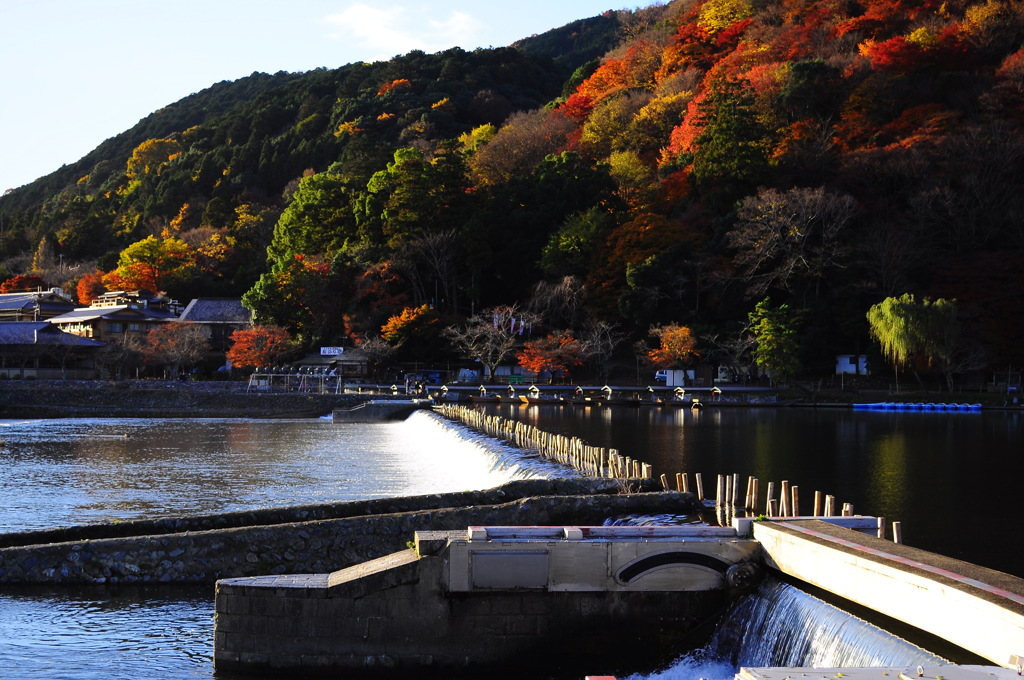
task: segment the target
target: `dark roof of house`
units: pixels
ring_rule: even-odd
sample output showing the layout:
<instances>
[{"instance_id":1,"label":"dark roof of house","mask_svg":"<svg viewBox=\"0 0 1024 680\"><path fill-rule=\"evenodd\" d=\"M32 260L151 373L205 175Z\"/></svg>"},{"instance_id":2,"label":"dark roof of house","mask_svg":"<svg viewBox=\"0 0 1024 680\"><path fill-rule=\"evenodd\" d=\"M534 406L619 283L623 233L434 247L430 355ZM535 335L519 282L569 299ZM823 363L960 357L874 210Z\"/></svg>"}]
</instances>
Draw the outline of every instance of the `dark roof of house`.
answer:
<instances>
[{"instance_id":1,"label":"dark roof of house","mask_svg":"<svg viewBox=\"0 0 1024 680\"><path fill-rule=\"evenodd\" d=\"M178 320L200 323L251 324L251 312L243 306L240 299L234 298L198 298L190 301L180 316Z\"/></svg>"},{"instance_id":2,"label":"dark roof of house","mask_svg":"<svg viewBox=\"0 0 1024 680\"><path fill-rule=\"evenodd\" d=\"M177 318L173 313L161 310L151 309L143 310L127 306L113 306L109 307L96 307L78 308L59 316L53 317L49 321L56 324L87 321L103 318L110 318L114 320L169 320Z\"/></svg>"},{"instance_id":3,"label":"dark roof of house","mask_svg":"<svg viewBox=\"0 0 1024 680\"><path fill-rule=\"evenodd\" d=\"M0 294L0 310L32 310L38 300L41 309L71 309L75 306L70 300L52 291L42 292L29 291L13 293Z\"/></svg>"},{"instance_id":4,"label":"dark roof of house","mask_svg":"<svg viewBox=\"0 0 1024 680\"><path fill-rule=\"evenodd\" d=\"M38 322L14 322L0 323L0 345L73 345L83 347L101 347L104 343L65 332L46 321Z\"/></svg>"}]
</instances>

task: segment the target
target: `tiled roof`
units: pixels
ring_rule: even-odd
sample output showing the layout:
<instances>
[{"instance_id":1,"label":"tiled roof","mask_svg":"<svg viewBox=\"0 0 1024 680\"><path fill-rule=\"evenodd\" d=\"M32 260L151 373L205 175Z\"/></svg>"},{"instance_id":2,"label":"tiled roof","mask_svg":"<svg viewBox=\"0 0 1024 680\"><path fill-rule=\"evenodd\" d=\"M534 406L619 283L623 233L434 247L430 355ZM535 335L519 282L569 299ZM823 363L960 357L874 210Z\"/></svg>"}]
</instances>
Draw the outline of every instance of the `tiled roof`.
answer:
<instances>
[{"instance_id":1,"label":"tiled roof","mask_svg":"<svg viewBox=\"0 0 1024 680\"><path fill-rule=\"evenodd\" d=\"M197 298L190 302L180 316L179 320L200 323L216 323L247 324L251 323L251 312L243 306L240 299L234 298Z\"/></svg>"},{"instance_id":2,"label":"tiled roof","mask_svg":"<svg viewBox=\"0 0 1024 680\"><path fill-rule=\"evenodd\" d=\"M74 310L50 319L52 323L66 323L87 321L102 318L111 318L115 320L165 320L177 318L173 313L160 310L142 310L126 306L112 306L110 307L98 307L78 308Z\"/></svg>"},{"instance_id":3,"label":"tiled roof","mask_svg":"<svg viewBox=\"0 0 1024 680\"><path fill-rule=\"evenodd\" d=\"M65 298L50 292L19 292L15 293L0 294L0 310L32 309L37 299L42 309L72 309L74 304Z\"/></svg>"},{"instance_id":4,"label":"tiled roof","mask_svg":"<svg viewBox=\"0 0 1024 680\"><path fill-rule=\"evenodd\" d=\"M74 345L82 347L95 347L104 346L101 342L67 333L49 323L50 322L16 322L0 323L0 345L38 345L42 344L57 345Z\"/></svg>"}]
</instances>

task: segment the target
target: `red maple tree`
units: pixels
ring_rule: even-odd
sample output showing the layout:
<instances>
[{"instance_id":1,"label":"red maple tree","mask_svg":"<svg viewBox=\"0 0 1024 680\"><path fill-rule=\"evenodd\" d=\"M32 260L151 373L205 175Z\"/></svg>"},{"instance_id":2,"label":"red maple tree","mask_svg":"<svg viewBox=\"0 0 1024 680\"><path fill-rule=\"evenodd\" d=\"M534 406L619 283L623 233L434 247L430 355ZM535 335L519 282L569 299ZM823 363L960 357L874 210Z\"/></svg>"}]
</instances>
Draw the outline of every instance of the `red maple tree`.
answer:
<instances>
[{"instance_id":1,"label":"red maple tree","mask_svg":"<svg viewBox=\"0 0 1024 680\"><path fill-rule=\"evenodd\" d=\"M227 359L236 367L263 367L270 366L291 349L291 337L287 330L281 327L273 325L264 325L242 330L237 330L232 333L231 337L233 344L226 354Z\"/></svg>"}]
</instances>

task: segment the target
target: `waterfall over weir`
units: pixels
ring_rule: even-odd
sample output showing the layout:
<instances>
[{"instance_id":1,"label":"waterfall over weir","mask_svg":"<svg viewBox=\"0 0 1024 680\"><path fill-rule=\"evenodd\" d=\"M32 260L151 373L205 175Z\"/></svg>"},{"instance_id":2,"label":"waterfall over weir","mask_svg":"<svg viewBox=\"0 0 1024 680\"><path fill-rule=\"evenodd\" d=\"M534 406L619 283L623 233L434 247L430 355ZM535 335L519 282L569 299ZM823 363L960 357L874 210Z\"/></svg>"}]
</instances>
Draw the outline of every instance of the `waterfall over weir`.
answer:
<instances>
[{"instance_id":1,"label":"waterfall over weir","mask_svg":"<svg viewBox=\"0 0 1024 680\"><path fill-rule=\"evenodd\" d=\"M666 670L646 676L634 676L629 680L638 680L642 677L651 680L731 680L740 667L814 667L821 668L936 665L947 663L944 659L780 581L768 578L755 593L735 603L722 619L709 642L701 649L684 655Z\"/></svg>"},{"instance_id":2,"label":"waterfall over weir","mask_svg":"<svg viewBox=\"0 0 1024 680\"><path fill-rule=\"evenodd\" d=\"M452 468L451 458L453 453L486 461L494 475L511 479L538 479L578 477L580 473L566 466L544 459L535 452L525 450L473 430L463 424L446 419L434 413L422 410L413 413L405 422L412 436L418 439L434 436L440 438L438 450L444 452L446 458L443 466L447 469Z\"/></svg>"}]
</instances>

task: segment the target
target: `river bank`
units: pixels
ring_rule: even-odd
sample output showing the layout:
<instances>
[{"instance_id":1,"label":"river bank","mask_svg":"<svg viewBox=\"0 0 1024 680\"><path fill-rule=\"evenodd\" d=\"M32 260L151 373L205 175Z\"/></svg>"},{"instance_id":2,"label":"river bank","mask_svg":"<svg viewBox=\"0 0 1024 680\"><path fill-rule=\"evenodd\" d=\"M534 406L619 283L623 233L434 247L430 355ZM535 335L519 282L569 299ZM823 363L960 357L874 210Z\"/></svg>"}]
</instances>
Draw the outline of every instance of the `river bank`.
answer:
<instances>
[{"instance_id":1,"label":"river bank","mask_svg":"<svg viewBox=\"0 0 1024 680\"><path fill-rule=\"evenodd\" d=\"M37 418L98 417L138 418L159 417L226 418L245 417L254 418L317 417L331 413L333 409L350 407L367 400L367 395L343 394L278 393L246 392L246 382L189 381L4 381L0 382L0 419Z\"/></svg>"}]
</instances>

